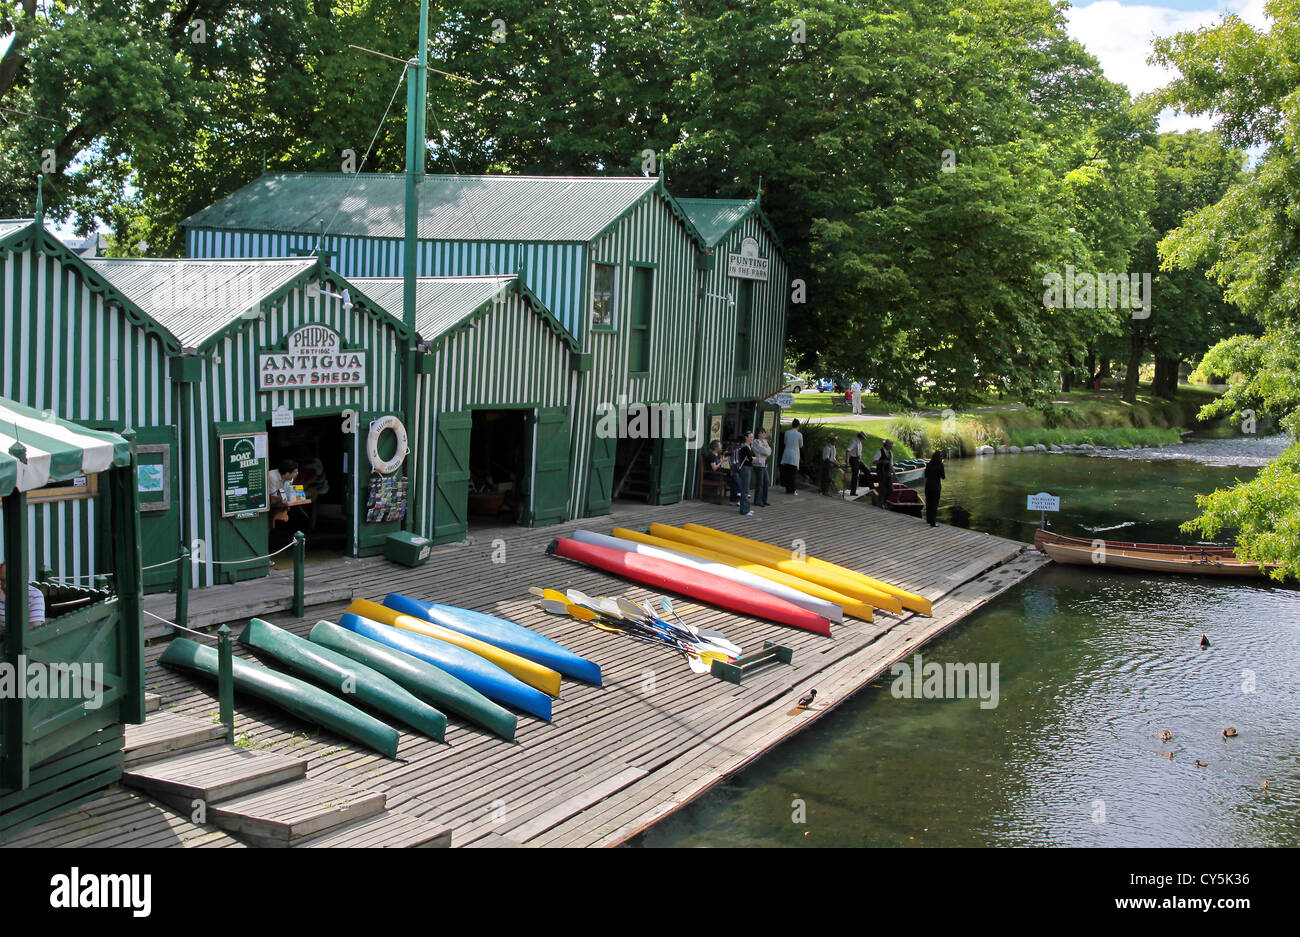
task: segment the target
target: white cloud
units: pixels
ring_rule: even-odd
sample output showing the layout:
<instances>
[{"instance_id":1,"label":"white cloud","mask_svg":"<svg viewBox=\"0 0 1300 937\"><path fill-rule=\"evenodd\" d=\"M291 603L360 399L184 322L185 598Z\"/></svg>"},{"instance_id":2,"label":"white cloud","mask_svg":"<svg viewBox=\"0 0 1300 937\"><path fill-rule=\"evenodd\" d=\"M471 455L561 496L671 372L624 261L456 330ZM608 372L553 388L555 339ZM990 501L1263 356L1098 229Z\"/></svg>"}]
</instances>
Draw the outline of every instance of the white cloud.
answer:
<instances>
[{"instance_id":1,"label":"white cloud","mask_svg":"<svg viewBox=\"0 0 1300 937\"><path fill-rule=\"evenodd\" d=\"M1207 3L1200 9L1180 9L1152 4L1121 3L1116 0L1098 0L1092 3L1071 7L1066 12L1069 32L1097 58L1108 78L1126 85L1134 95L1150 92L1168 83L1175 75L1170 70L1147 63L1153 38L1216 24L1227 13L1234 13L1253 26L1267 28L1269 22L1264 13L1265 0L1223 0L1217 4ZM1177 131L1195 128L1209 129L1212 120L1207 116L1175 115L1168 111L1161 114L1160 127L1161 131Z\"/></svg>"}]
</instances>

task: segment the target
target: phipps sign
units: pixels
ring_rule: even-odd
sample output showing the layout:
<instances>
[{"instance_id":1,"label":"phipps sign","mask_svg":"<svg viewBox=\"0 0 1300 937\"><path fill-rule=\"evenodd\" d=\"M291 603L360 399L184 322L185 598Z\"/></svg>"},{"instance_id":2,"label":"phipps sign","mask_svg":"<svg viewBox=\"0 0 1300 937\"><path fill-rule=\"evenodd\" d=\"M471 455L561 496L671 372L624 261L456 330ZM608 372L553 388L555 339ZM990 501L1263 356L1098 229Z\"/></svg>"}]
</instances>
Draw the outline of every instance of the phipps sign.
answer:
<instances>
[{"instance_id":1,"label":"phipps sign","mask_svg":"<svg viewBox=\"0 0 1300 937\"><path fill-rule=\"evenodd\" d=\"M286 336L284 349L260 353L258 357L258 387L263 392L292 389L363 386L367 377L367 353L363 350L344 350L338 333L326 325L306 325L295 330Z\"/></svg>"}]
</instances>

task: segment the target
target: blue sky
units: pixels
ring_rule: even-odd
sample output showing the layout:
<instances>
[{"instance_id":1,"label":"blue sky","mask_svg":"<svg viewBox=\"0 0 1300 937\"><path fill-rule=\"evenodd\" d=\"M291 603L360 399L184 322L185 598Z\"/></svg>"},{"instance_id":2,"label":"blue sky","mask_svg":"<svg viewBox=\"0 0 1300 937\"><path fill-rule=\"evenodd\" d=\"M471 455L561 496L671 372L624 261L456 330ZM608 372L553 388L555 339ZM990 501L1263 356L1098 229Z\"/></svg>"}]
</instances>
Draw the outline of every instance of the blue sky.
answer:
<instances>
[{"instance_id":1,"label":"blue sky","mask_svg":"<svg viewBox=\"0 0 1300 937\"><path fill-rule=\"evenodd\" d=\"M1255 27L1267 27L1263 0L1157 0L1148 3L1134 0L1096 0L1092 2L1080 2L1067 11L1070 32L1098 59L1108 77L1126 85L1134 95L1157 89L1172 77L1168 72L1145 63L1153 38L1216 23L1227 13L1234 13ZM1160 130L1171 131L1210 127L1208 118L1164 113L1161 118Z\"/></svg>"}]
</instances>

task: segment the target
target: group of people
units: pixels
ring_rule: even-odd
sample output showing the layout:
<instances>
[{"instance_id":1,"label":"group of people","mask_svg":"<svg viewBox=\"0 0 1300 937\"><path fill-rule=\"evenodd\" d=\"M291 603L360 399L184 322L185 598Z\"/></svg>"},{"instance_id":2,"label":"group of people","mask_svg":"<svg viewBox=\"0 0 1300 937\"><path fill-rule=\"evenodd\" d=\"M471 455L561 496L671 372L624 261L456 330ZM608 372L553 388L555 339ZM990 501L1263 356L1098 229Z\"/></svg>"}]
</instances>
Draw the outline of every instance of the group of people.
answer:
<instances>
[{"instance_id":1,"label":"group of people","mask_svg":"<svg viewBox=\"0 0 1300 937\"><path fill-rule=\"evenodd\" d=\"M713 477L721 477L726 462L730 503L737 506L741 515L753 516L752 508L769 506L770 477L768 463L773 451L765 428L760 427L755 431L748 431L733 443L729 454L724 455L722 440L714 440L704 455L705 472Z\"/></svg>"},{"instance_id":2,"label":"group of people","mask_svg":"<svg viewBox=\"0 0 1300 937\"><path fill-rule=\"evenodd\" d=\"M758 428L757 434L750 432L735 444L732 451L729 483L732 503L738 505L741 514L752 515L749 491L754 490L753 506L767 506L770 481L767 463L773 452L764 428ZM780 461L781 483L789 495L798 495L796 479L804 443L799 420L795 418L784 436ZM892 493L894 481L893 440L886 439L869 464L874 473L878 504L884 509ZM937 509L940 498L942 481L946 476L943 452L936 449L924 470L926 513L929 526L937 526ZM860 481L869 478L868 463L863 461L862 448L867 436L859 431L846 449L849 471L848 489L856 498ZM823 496L830 496L835 471L839 470L838 437L831 435L822 451L820 491ZM705 456L706 472L720 473L724 459L721 442L714 440Z\"/></svg>"}]
</instances>

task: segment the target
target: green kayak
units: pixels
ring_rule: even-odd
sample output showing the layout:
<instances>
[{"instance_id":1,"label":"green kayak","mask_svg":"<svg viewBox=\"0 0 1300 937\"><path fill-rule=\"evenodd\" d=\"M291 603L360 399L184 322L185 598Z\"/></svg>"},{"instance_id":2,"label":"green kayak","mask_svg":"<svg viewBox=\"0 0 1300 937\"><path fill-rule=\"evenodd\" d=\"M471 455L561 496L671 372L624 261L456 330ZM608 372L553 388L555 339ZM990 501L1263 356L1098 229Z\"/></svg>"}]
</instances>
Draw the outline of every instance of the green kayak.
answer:
<instances>
[{"instance_id":1,"label":"green kayak","mask_svg":"<svg viewBox=\"0 0 1300 937\"><path fill-rule=\"evenodd\" d=\"M439 711L416 697L392 679L365 665L321 645L315 644L261 619L252 618L240 636L241 643L269 655L292 670L337 695L354 697L355 701L398 719L435 740L443 741L447 718Z\"/></svg>"},{"instance_id":2,"label":"green kayak","mask_svg":"<svg viewBox=\"0 0 1300 937\"><path fill-rule=\"evenodd\" d=\"M396 758L399 735L396 730L353 706L306 682L236 657L232 662L234 683L237 690L270 702L308 722L322 726L373 749L390 758ZM214 679L218 677L218 651L214 648L200 645L188 638L174 638L159 659L161 664L198 673Z\"/></svg>"},{"instance_id":3,"label":"green kayak","mask_svg":"<svg viewBox=\"0 0 1300 937\"><path fill-rule=\"evenodd\" d=\"M514 739L518 717L457 678L422 660L352 632L328 621L319 621L310 633L311 642L331 649L374 669L396 681L416 696L492 731L509 741Z\"/></svg>"}]
</instances>

